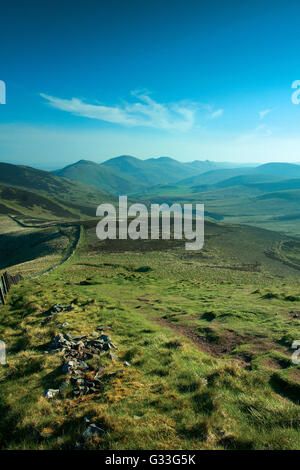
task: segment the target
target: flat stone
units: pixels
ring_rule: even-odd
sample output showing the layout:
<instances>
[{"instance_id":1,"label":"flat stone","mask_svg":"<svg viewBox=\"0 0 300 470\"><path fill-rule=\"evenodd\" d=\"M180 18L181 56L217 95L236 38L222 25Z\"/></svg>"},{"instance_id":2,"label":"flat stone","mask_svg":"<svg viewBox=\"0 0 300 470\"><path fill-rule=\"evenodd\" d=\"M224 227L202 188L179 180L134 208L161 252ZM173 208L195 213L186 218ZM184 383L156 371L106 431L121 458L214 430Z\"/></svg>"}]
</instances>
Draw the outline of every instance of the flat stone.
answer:
<instances>
[{"instance_id":1,"label":"flat stone","mask_svg":"<svg viewBox=\"0 0 300 470\"><path fill-rule=\"evenodd\" d=\"M43 396L48 399L54 398L59 392L59 389L49 389L45 391Z\"/></svg>"},{"instance_id":2,"label":"flat stone","mask_svg":"<svg viewBox=\"0 0 300 470\"><path fill-rule=\"evenodd\" d=\"M102 335L98 338L101 340L105 342L110 342L110 337L108 335L100 334Z\"/></svg>"},{"instance_id":3,"label":"flat stone","mask_svg":"<svg viewBox=\"0 0 300 470\"><path fill-rule=\"evenodd\" d=\"M96 329L100 331L109 330L111 330L111 327L107 326L98 326Z\"/></svg>"},{"instance_id":4,"label":"flat stone","mask_svg":"<svg viewBox=\"0 0 300 470\"><path fill-rule=\"evenodd\" d=\"M67 373L71 372L77 365L77 362L71 360L69 361L64 363L62 367L62 372L66 374Z\"/></svg>"},{"instance_id":5,"label":"flat stone","mask_svg":"<svg viewBox=\"0 0 300 470\"><path fill-rule=\"evenodd\" d=\"M73 339L72 337L73 341L77 341L81 340L88 337L86 336L88 335L76 335L78 336L74 336Z\"/></svg>"}]
</instances>

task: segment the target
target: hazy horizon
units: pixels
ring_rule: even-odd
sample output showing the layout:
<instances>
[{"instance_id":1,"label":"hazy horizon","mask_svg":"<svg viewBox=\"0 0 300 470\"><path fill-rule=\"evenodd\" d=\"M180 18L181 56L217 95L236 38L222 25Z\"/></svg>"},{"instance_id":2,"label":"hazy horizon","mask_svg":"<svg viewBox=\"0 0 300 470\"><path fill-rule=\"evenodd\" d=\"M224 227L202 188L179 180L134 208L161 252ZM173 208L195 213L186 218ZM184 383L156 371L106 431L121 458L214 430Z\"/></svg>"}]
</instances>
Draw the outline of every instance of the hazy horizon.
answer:
<instances>
[{"instance_id":1,"label":"hazy horizon","mask_svg":"<svg viewBox=\"0 0 300 470\"><path fill-rule=\"evenodd\" d=\"M0 162L12 164L17 165L22 165L27 166L46 171L52 171L60 169L77 163L82 160L93 162L99 164L101 164L111 159L122 157L131 157L136 158L140 160L157 159L162 158L170 158L182 163L190 163L196 161L204 161L221 164L228 165L236 166L247 167L254 167L262 165L268 163L287 163L296 164L300 165L300 162L290 162L286 161L278 162L243 162L239 163L237 162L223 161L211 160L207 159L203 160L199 159L187 160L186 161L168 156L164 155L158 156L147 156L141 157L134 155L128 155L123 154L121 155L114 155L110 157L102 159L103 160L88 158L81 158L68 162L61 162L60 166L54 165L56 164L51 165L44 163L28 164L30 163L20 163L12 161L6 161L0 158Z\"/></svg>"}]
</instances>

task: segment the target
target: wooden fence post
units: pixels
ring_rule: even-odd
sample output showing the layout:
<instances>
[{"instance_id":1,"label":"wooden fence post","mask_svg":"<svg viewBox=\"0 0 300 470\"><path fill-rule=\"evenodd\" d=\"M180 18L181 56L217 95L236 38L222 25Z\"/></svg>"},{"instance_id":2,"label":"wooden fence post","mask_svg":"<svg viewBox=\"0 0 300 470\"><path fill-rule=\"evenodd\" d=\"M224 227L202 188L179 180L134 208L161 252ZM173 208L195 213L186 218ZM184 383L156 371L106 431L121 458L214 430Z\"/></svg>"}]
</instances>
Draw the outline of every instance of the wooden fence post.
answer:
<instances>
[{"instance_id":1,"label":"wooden fence post","mask_svg":"<svg viewBox=\"0 0 300 470\"><path fill-rule=\"evenodd\" d=\"M5 305L5 298L9 291L12 285L16 285L21 281L23 280L23 276L19 273L15 276L11 276L8 272L6 272L1 276L0 289L0 301L1 299L3 305Z\"/></svg>"},{"instance_id":2,"label":"wooden fence post","mask_svg":"<svg viewBox=\"0 0 300 470\"><path fill-rule=\"evenodd\" d=\"M1 300L3 305L5 305L5 297L1 284L0 287L0 294Z\"/></svg>"},{"instance_id":3,"label":"wooden fence post","mask_svg":"<svg viewBox=\"0 0 300 470\"><path fill-rule=\"evenodd\" d=\"M12 284L11 280L11 276L6 272L4 274L5 278L8 291L8 293L10 289Z\"/></svg>"},{"instance_id":4,"label":"wooden fence post","mask_svg":"<svg viewBox=\"0 0 300 470\"><path fill-rule=\"evenodd\" d=\"M5 272L4 275L5 284L7 293L8 294L10 288L7 277L7 272Z\"/></svg>"},{"instance_id":5,"label":"wooden fence post","mask_svg":"<svg viewBox=\"0 0 300 470\"><path fill-rule=\"evenodd\" d=\"M7 288L4 275L2 275L1 278L2 283L4 292L5 296L6 295L8 291L7 292Z\"/></svg>"}]
</instances>

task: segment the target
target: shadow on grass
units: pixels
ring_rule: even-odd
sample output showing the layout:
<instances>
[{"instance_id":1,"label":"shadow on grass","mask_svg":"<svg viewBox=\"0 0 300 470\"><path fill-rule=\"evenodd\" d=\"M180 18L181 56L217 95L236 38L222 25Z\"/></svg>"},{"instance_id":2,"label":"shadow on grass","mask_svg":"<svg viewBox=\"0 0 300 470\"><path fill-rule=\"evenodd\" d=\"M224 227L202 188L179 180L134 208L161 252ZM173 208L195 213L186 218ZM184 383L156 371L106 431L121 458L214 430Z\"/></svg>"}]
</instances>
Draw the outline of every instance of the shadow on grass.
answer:
<instances>
[{"instance_id":1,"label":"shadow on grass","mask_svg":"<svg viewBox=\"0 0 300 470\"><path fill-rule=\"evenodd\" d=\"M208 421L201 421L197 423L189 426L179 427L178 429L178 433L184 438L194 440L192 439L206 441L209 435L210 429L210 427Z\"/></svg>"},{"instance_id":2,"label":"shadow on grass","mask_svg":"<svg viewBox=\"0 0 300 470\"><path fill-rule=\"evenodd\" d=\"M285 381L279 376L275 374L270 378L270 379L269 383L275 392L283 397L288 399L292 401L299 406L300 402L299 391L299 387L295 385L290 384Z\"/></svg>"},{"instance_id":3,"label":"shadow on grass","mask_svg":"<svg viewBox=\"0 0 300 470\"><path fill-rule=\"evenodd\" d=\"M63 380L66 376L62 374L62 369L61 365L54 369L53 371L42 377L40 382L41 384L45 390L50 388L54 389L58 389L61 384Z\"/></svg>"}]
</instances>

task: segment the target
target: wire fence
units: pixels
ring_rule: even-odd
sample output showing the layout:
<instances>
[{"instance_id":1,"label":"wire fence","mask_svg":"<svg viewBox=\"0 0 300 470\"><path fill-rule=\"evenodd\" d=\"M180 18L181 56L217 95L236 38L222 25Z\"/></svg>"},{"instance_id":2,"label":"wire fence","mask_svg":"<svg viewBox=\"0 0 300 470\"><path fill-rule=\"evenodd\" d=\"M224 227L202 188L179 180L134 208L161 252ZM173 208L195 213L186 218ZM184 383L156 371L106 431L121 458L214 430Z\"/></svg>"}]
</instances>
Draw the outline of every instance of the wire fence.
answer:
<instances>
[{"instance_id":1,"label":"wire fence","mask_svg":"<svg viewBox=\"0 0 300 470\"><path fill-rule=\"evenodd\" d=\"M5 305L6 301L5 299L7 294L9 293L10 289L13 285L17 285L22 279L23 281L23 276L20 274L14 275L14 276L9 274L8 272L4 272L1 277L0 288L0 299L2 303L2 305Z\"/></svg>"}]
</instances>

